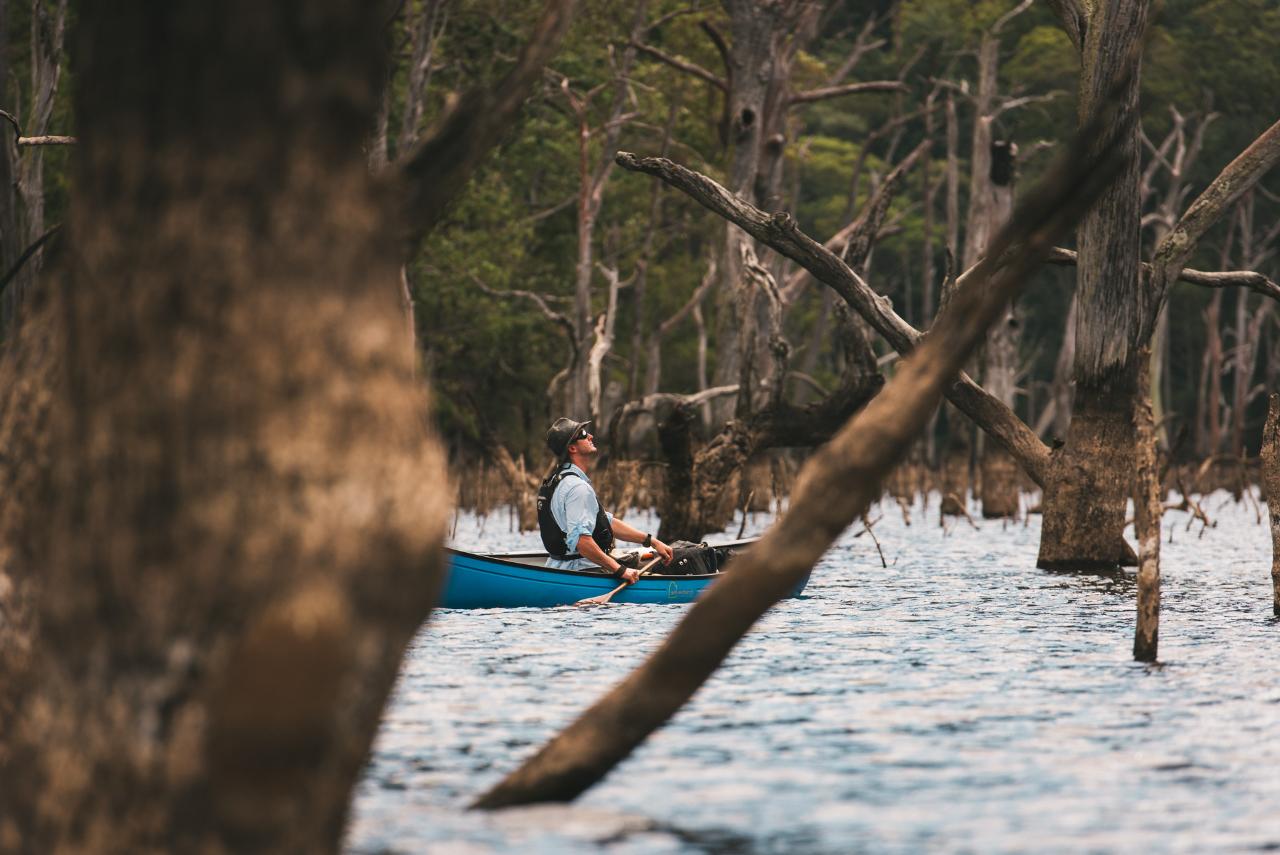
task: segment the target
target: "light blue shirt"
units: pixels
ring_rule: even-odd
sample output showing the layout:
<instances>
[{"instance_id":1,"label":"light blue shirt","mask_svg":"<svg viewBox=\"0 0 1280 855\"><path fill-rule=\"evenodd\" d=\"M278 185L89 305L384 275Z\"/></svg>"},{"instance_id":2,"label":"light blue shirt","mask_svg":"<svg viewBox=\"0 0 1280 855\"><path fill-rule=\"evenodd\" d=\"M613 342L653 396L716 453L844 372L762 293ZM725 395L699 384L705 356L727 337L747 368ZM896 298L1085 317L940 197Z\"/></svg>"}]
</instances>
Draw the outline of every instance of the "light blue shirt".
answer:
<instances>
[{"instance_id":1,"label":"light blue shirt","mask_svg":"<svg viewBox=\"0 0 1280 855\"><path fill-rule=\"evenodd\" d=\"M574 464L570 464L568 469L572 474L562 479L552 495L550 505L552 515L558 527L566 533L566 546L570 552L576 552L579 538L584 535L590 537L595 527L599 504L595 491L585 472ZM602 569L594 562L584 557L566 560L547 557L546 566L558 569L582 569L591 568ZM606 512L611 524L614 516Z\"/></svg>"}]
</instances>

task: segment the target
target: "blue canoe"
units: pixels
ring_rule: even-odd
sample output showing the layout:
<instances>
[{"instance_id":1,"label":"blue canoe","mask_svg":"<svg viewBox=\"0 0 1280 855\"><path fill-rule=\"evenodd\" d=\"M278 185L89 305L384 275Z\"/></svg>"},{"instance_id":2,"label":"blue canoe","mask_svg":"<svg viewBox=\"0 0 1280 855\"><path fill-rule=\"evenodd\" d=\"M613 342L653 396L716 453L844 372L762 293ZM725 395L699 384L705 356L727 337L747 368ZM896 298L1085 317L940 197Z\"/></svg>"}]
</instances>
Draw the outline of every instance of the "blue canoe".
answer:
<instances>
[{"instance_id":1,"label":"blue canoe","mask_svg":"<svg viewBox=\"0 0 1280 855\"><path fill-rule=\"evenodd\" d=\"M581 600L609 592L620 584L615 578L596 572L553 569L544 566L548 555L544 552L484 554L448 549L450 564L448 576L440 607L457 609L488 608L550 607L571 605ZM614 596L612 603L666 604L690 602L723 573L732 571L731 564L718 574L667 576L658 574L646 575ZM733 550L748 547L754 541L747 540L713 545L718 549ZM790 594L797 597L805 589L808 576Z\"/></svg>"}]
</instances>

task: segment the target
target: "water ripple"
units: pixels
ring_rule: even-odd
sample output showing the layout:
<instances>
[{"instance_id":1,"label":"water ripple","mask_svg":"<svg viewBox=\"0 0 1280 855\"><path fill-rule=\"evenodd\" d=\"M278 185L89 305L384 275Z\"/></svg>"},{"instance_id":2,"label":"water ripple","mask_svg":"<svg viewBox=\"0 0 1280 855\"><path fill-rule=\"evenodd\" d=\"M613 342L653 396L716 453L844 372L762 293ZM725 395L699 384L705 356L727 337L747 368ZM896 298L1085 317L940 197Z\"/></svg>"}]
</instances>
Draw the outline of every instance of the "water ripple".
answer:
<instances>
[{"instance_id":1,"label":"water ripple","mask_svg":"<svg viewBox=\"0 0 1280 855\"><path fill-rule=\"evenodd\" d=\"M1250 506L1234 505L1222 494L1209 498L1216 528L1186 532L1184 514L1166 515L1160 666L1132 663L1133 578L1075 577L1034 570L1040 518L1017 524L937 525L936 506L914 508L910 527L890 504L876 530L891 567L884 569L869 539L846 536L819 563L805 598L785 602L765 616L696 698L610 777L575 804L479 815L461 809L641 662L684 614L684 606L440 612L414 642L355 802L348 846L351 852L706 853L983 851L1002 852L1273 850L1280 847L1280 691L1269 575L1270 540ZM482 522L463 517L457 529L458 545L532 549L533 540L505 530L500 516Z\"/></svg>"}]
</instances>

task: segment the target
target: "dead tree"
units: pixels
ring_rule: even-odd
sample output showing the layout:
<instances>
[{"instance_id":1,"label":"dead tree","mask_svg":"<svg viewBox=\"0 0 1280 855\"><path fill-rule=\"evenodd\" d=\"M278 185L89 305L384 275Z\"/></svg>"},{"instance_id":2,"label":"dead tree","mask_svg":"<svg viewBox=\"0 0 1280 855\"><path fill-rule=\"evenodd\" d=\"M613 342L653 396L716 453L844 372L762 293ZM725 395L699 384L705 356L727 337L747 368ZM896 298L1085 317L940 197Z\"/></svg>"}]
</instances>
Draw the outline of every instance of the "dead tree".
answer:
<instances>
[{"instance_id":1,"label":"dead tree","mask_svg":"<svg viewBox=\"0 0 1280 855\"><path fill-rule=\"evenodd\" d=\"M1152 404L1150 395L1140 395L1135 405L1134 418L1136 445L1135 535L1138 541L1139 566L1137 575L1136 618L1133 652L1136 661L1153 662L1157 660L1160 604L1160 572L1159 559L1163 500ZM1139 382L1146 381L1147 368L1141 367Z\"/></svg>"},{"instance_id":2,"label":"dead tree","mask_svg":"<svg viewBox=\"0 0 1280 855\"><path fill-rule=\"evenodd\" d=\"M1261 476L1263 493L1267 504L1273 550L1271 573L1273 585L1273 614L1280 618L1280 393L1273 393L1269 399L1268 414L1263 433L1261 449Z\"/></svg>"},{"instance_id":3,"label":"dead tree","mask_svg":"<svg viewBox=\"0 0 1280 855\"><path fill-rule=\"evenodd\" d=\"M449 498L443 455L424 429L424 398L410 358L398 297L397 267L512 119L568 22L569 4L553 3L500 89L466 93L390 186L370 176L364 145L377 111L385 52L382 20L364 3L327 0L276 3L178 1L142 7L80 6L75 50L77 128L67 260L0 360L0 486L0 757L0 849L36 851L337 852L350 794L365 762L403 653L438 593Z\"/></svg>"},{"instance_id":4,"label":"dead tree","mask_svg":"<svg viewBox=\"0 0 1280 855\"><path fill-rule=\"evenodd\" d=\"M3 254L5 272L17 263L22 248L36 246L46 234L44 180L44 148L48 145L65 145L75 143L74 137L48 134L64 62L63 52L68 10L67 0L36 0L31 5L30 38L30 106L25 116L0 111L12 127L13 135L5 138L3 156L10 179L3 184L8 212L0 215L0 228L11 229L11 234L3 238L10 246ZM4 327L12 323L42 265L43 253L38 249L24 258L21 267L12 273L4 292L1 314ZM7 87L8 58L2 64Z\"/></svg>"},{"instance_id":5,"label":"dead tree","mask_svg":"<svg viewBox=\"0 0 1280 855\"><path fill-rule=\"evenodd\" d=\"M1126 122L1131 137L1123 142L1128 156L1126 171L1082 222L1078 237L1081 256L1077 276L1077 306L1075 357L1075 402L1065 445L1055 453L1053 474L1044 490L1042 531L1038 567L1057 570L1112 570L1120 563L1124 512L1133 470L1133 411L1138 351L1145 340L1139 337L1140 320L1152 303L1139 281L1138 131L1136 122ZM1077 0L1050 0L1081 57L1079 112L1081 125L1089 123L1106 105L1106 89L1118 68L1140 53L1150 0L1110 0L1096 4ZM1125 110L1136 114L1140 80L1136 64L1123 100Z\"/></svg>"},{"instance_id":6,"label":"dead tree","mask_svg":"<svg viewBox=\"0 0 1280 855\"><path fill-rule=\"evenodd\" d=\"M905 454L982 335L1055 239L1074 224L1116 168L1074 158L1052 173L1043 191L1031 195L1000 246L1021 245L999 272L994 257L979 268L932 329L917 355L907 360L884 390L805 465L792 494L792 509L735 567L692 606L682 621L650 659L518 769L477 800L474 806L489 809L535 802L571 800L596 783L675 713L720 665L736 643L767 610L790 591L846 527L880 497L882 480ZM786 214L771 218L772 228L796 241L806 241ZM668 164L630 159L630 165L672 178ZM717 186L714 194L723 202L742 206L742 202Z\"/></svg>"},{"instance_id":7,"label":"dead tree","mask_svg":"<svg viewBox=\"0 0 1280 855\"><path fill-rule=\"evenodd\" d=\"M1013 98L998 96L998 76L1001 32L1008 23L1029 8L1032 0L1023 0L994 22L980 37L973 101L974 114L971 149L969 202L962 259L963 268L971 267L986 250L991 237L1012 212L1017 148L1012 142L994 138L995 122L1003 112L1053 97L1058 93ZM1015 304L1011 304L1004 318L992 330L982 352L982 375L985 388L1012 409L1017 389L1019 325ZM1019 506L1018 470L1015 462L1000 446L983 442L980 453L982 513L989 518L1016 516ZM952 454L969 457L967 430L950 430Z\"/></svg>"},{"instance_id":8,"label":"dead tree","mask_svg":"<svg viewBox=\"0 0 1280 855\"><path fill-rule=\"evenodd\" d=\"M1244 457L1245 422L1248 408L1264 389L1253 384L1262 336L1262 328L1276 307L1273 301L1263 301L1256 309L1250 310L1247 293L1238 293L1236 304L1234 342L1230 362L1233 372L1231 430L1231 451L1239 460ZM1239 245L1242 268L1259 271L1275 251L1274 242L1280 234L1280 222L1269 223L1261 228L1255 227L1255 191L1251 189L1245 193L1237 204L1239 215Z\"/></svg>"},{"instance_id":9,"label":"dead tree","mask_svg":"<svg viewBox=\"0 0 1280 855\"><path fill-rule=\"evenodd\" d=\"M722 57L726 71L722 76L689 61L647 46L641 48L646 54L710 84L723 93L724 115L722 132L729 149L728 188L749 204L778 205L781 182L781 170L788 134L787 120L791 110L806 104L867 92L897 91L903 88L901 81L842 82L869 47L866 39L859 40L849 58L826 85L809 90L795 91L790 74L796 56L813 35L824 4L793 0L730 0L724 4L729 15L728 39L706 20L701 26ZM720 267L720 283L716 293L716 364L713 381L716 386L737 385L740 391L737 402L717 408L716 421L721 424L731 416L746 418L759 402L751 400L755 384L744 374L741 329L762 308L756 301L759 295L744 275L742 244L751 240L737 229L727 227ZM749 346L761 352L752 357L755 364L768 365L768 343L754 339Z\"/></svg>"},{"instance_id":10,"label":"dead tree","mask_svg":"<svg viewBox=\"0 0 1280 855\"><path fill-rule=\"evenodd\" d=\"M769 272L757 263L747 241L737 244L745 254L741 268L760 292L769 296L770 313L766 333L761 335L748 323L739 341L762 339L770 343L771 369L756 373L754 366L755 348L745 348L744 378L767 377L765 404L729 422L691 457L692 472L685 495L670 487L664 494L664 505L659 508L663 523L660 538L698 540L707 532L723 528L733 512L732 487L743 468L757 454L775 447L811 447L824 443L845 420L875 394L883 383L871 347L856 319L837 313L837 341L843 364L839 387L818 401L802 406L791 405L784 396L789 348L781 336L782 290L777 289ZM912 167L927 150L928 142L920 144L886 177L857 219L827 243L838 248L851 269L859 268L868 255L883 224L892 199ZM667 425L668 432L693 423L683 416ZM683 456L689 441L667 440ZM668 472L682 464L683 457L667 460ZM632 168L631 161L619 157L624 166ZM810 276L808 270L795 276ZM686 484L683 478L674 484Z\"/></svg>"},{"instance_id":11,"label":"dead tree","mask_svg":"<svg viewBox=\"0 0 1280 855\"><path fill-rule=\"evenodd\" d=\"M1185 186L1190 172L1202 149L1205 132L1218 117L1218 113L1208 112L1193 118L1194 127L1188 131L1188 118L1171 105L1169 109L1172 126L1159 147L1155 146L1143 133L1142 141L1149 153L1149 162L1142 174L1139 191L1144 209L1147 199L1156 196L1155 178L1162 168L1167 174L1164 192L1159 195L1154 210L1143 216L1142 227L1150 230L1153 248L1159 243L1175 223L1186 192ZM1168 448L1165 408L1167 377L1165 366L1168 348L1168 313L1162 310L1159 315L1151 344L1151 393L1153 421L1162 447Z\"/></svg>"}]
</instances>

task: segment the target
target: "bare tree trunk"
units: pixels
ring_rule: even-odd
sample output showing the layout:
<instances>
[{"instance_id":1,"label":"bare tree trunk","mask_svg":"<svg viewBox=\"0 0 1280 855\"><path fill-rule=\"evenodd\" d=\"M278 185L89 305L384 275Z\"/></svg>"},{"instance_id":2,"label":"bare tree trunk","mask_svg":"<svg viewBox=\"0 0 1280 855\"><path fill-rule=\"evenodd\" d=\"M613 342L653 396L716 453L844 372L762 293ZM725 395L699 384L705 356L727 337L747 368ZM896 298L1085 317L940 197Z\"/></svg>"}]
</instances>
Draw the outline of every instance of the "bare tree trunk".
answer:
<instances>
[{"instance_id":1,"label":"bare tree trunk","mask_svg":"<svg viewBox=\"0 0 1280 855\"><path fill-rule=\"evenodd\" d=\"M32 13L30 43L31 47L32 111L23 131L32 136L47 134L62 69L62 58L67 12L67 0L59 0L51 10L43 0L32 3ZM43 146L29 147L22 160L19 183L24 202L26 225L26 243L34 243L44 232ZM29 280L40 270L40 256L30 259L25 273Z\"/></svg>"},{"instance_id":2,"label":"bare tree trunk","mask_svg":"<svg viewBox=\"0 0 1280 855\"><path fill-rule=\"evenodd\" d=\"M0 145L0 271L7 273L23 250L22 239L18 231L18 198L14 179L17 154L16 146L10 142L10 134L4 133L0 138L4 140ZM13 326L18 305L18 290L12 282L0 298L0 337L7 339ZM0 38L0 99L8 103L10 74L8 38ZM0 33L8 33L9 15L9 0L0 0Z\"/></svg>"},{"instance_id":3,"label":"bare tree trunk","mask_svg":"<svg viewBox=\"0 0 1280 855\"><path fill-rule=\"evenodd\" d=\"M1224 357L1221 334L1221 307L1223 299L1222 291L1213 295L1205 314L1206 341L1205 368L1207 383L1205 390L1206 439L1202 454L1210 456L1218 453L1222 447L1221 409L1223 400L1222 377L1224 370Z\"/></svg>"},{"instance_id":4,"label":"bare tree trunk","mask_svg":"<svg viewBox=\"0 0 1280 855\"><path fill-rule=\"evenodd\" d=\"M1012 409L1016 398L1020 335L1016 304L1011 303L991 330L983 349L983 367L984 385L993 396ZM1008 451L994 443L983 443L981 455L981 489L982 512L985 518L1017 517L1020 505L1019 471L1016 463ZM1002 225L1012 213L1016 156L1016 146L1008 142L992 142L991 147L989 188L990 198L989 216L995 225Z\"/></svg>"},{"instance_id":5,"label":"bare tree trunk","mask_svg":"<svg viewBox=\"0 0 1280 855\"><path fill-rule=\"evenodd\" d=\"M728 189L744 200L755 204L765 128L769 123L765 111L775 101L770 96L770 87L776 83L773 65L777 60L779 28L785 17L784 4L761 2L757 0L733 0L726 4L730 17L731 41L726 58L728 84L728 139L731 150ZM713 381L716 386L738 384L743 372L742 360L750 357L742 352L741 328L755 313L754 295L744 283L742 265L743 245L751 239L729 224L726 228L720 287L717 291L716 314L716 361ZM750 388L743 389L741 385L737 402L725 402L712 405L714 422L722 423L736 412L744 416L750 411Z\"/></svg>"},{"instance_id":6,"label":"bare tree trunk","mask_svg":"<svg viewBox=\"0 0 1280 855\"><path fill-rule=\"evenodd\" d=\"M561 88L577 119L579 188L573 320L579 353L589 352L601 340L593 336L591 279L593 274L595 228L604 202L604 192L612 173L617 143L624 124L629 82L627 78L636 58L635 44L647 13L647 0L642 0L635 7L630 40L616 69L608 118L600 128L593 131L589 123L588 107L591 94L582 97L571 91L569 79L562 79ZM576 418L591 411L593 420L600 417L590 409L599 400L590 393L592 366L589 360L578 360L572 375L566 403L569 412ZM601 150L593 166L590 144L592 136L601 135ZM608 340L612 345L612 328Z\"/></svg>"},{"instance_id":7,"label":"bare tree trunk","mask_svg":"<svg viewBox=\"0 0 1280 855\"><path fill-rule=\"evenodd\" d=\"M959 182L960 178L958 148L959 125L953 95L948 93L946 103L946 233L947 249L957 258L961 250L958 244L959 228Z\"/></svg>"},{"instance_id":8,"label":"bare tree trunk","mask_svg":"<svg viewBox=\"0 0 1280 855\"><path fill-rule=\"evenodd\" d=\"M603 364L605 358L612 348L615 334L619 290L622 286L616 269L605 268L604 272L609 284L605 311L595 320L593 331L593 341L587 360L587 374L590 418L598 425L603 425L605 415L602 409L602 402L604 387Z\"/></svg>"},{"instance_id":9,"label":"bare tree trunk","mask_svg":"<svg viewBox=\"0 0 1280 855\"><path fill-rule=\"evenodd\" d=\"M1128 167L1084 219L1079 230L1078 309L1076 332L1075 405L1065 446L1055 452L1054 473L1045 489L1043 522L1038 567L1054 570L1112 570L1121 562L1125 511L1133 467L1133 410L1140 328L1150 295L1142 290L1139 275L1139 137L1135 116L1139 88L1138 51L1146 26L1148 0L1112 0L1097 4L1065 0L1070 12L1063 19L1081 54L1079 117L1083 126L1107 108L1108 90L1119 67L1132 66L1123 97L1123 114L1116 119L1126 125Z\"/></svg>"},{"instance_id":10,"label":"bare tree trunk","mask_svg":"<svg viewBox=\"0 0 1280 855\"><path fill-rule=\"evenodd\" d=\"M1273 583L1273 614L1280 618L1280 394L1273 393L1269 399L1268 414L1263 433L1261 448L1262 469L1261 474L1262 488L1267 505L1273 548L1271 575Z\"/></svg>"},{"instance_id":11,"label":"bare tree trunk","mask_svg":"<svg viewBox=\"0 0 1280 855\"><path fill-rule=\"evenodd\" d=\"M1062 343L1056 360L1050 395L1050 403L1046 410L1049 419L1042 418L1035 428L1037 435L1044 436L1047 430L1056 439L1066 438L1072 414L1072 383L1071 376L1074 359L1076 334L1077 298L1073 291L1065 321Z\"/></svg>"},{"instance_id":12,"label":"bare tree trunk","mask_svg":"<svg viewBox=\"0 0 1280 855\"><path fill-rule=\"evenodd\" d=\"M1135 532L1139 545L1139 566L1137 576L1137 613L1133 654L1136 661L1153 662L1157 660L1160 602L1160 568L1159 563L1161 524L1163 509L1155 427L1148 391L1150 384L1144 370L1139 377L1139 392L1134 412L1137 464L1135 482Z\"/></svg>"}]
</instances>

